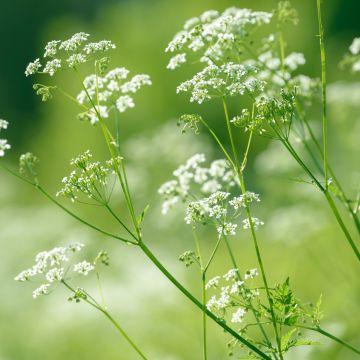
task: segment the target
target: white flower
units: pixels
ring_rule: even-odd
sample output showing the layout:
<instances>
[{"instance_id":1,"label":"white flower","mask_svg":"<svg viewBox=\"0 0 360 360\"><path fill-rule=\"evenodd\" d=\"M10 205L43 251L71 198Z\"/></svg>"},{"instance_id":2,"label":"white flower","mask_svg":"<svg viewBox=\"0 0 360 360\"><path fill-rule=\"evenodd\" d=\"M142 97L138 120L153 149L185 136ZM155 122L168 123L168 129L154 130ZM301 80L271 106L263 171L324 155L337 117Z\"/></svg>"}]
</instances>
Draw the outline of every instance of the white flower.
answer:
<instances>
[{"instance_id":1,"label":"white flower","mask_svg":"<svg viewBox=\"0 0 360 360\"><path fill-rule=\"evenodd\" d=\"M42 284L42 285L33 291L32 296L35 300L38 296L42 295L46 295L48 293L48 289L50 285L48 284Z\"/></svg>"},{"instance_id":2,"label":"white flower","mask_svg":"<svg viewBox=\"0 0 360 360\"><path fill-rule=\"evenodd\" d=\"M71 38L60 43L59 49L62 49L66 51L74 51L78 49L83 42L87 41L87 40L90 35L83 32L79 32L79 33L74 34Z\"/></svg>"},{"instance_id":3,"label":"white flower","mask_svg":"<svg viewBox=\"0 0 360 360\"><path fill-rule=\"evenodd\" d=\"M7 129L9 123L5 120L1 119L0 120L0 130L3 129Z\"/></svg>"},{"instance_id":4,"label":"white flower","mask_svg":"<svg viewBox=\"0 0 360 360\"><path fill-rule=\"evenodd\" d=\"M90 264L90 263L86 261L82 261L81 263L75 264L73 270L78 273L85 276L89 274L88 273L94 269L94 266Z\"/></svg>"},{"instance_id":5,"label":"white flower","mask_svg":"<svg viewBox=\"0 0 360 360\"><path fill-rule=\"evenodd\" d=\"M229 223L224 223L224 224L217 227L217 230L219 234L219 238L220 237L223 235L228 236L226 235L235 236L236 234L236 229L238 225L228 222Z\"/></svg>"},{"instance_id":6,"label":"white flower","mask_svg":"<svg viewBox=\"0 0 360 360\"><path fill-rule=\"evenodd\" d=\"M354 38L352 43L350 47L349 48L350 52L354 55L358 55L360 52L360 38Z\"/></svg>"},{"instance_id":7,"label":"white flower","mask_svg":"<svg viewBox=\"0 0 360 360\"><path fill-rule=\"evenodd\" d=\"M6 139L0 139L0 157L3 157L5 155L5 151L10 149L11 148L10 143L9 145Z\"/></svg>"},{"instance_id":8,"label":"white flower","mask_svg":"<svg viewBox=\"0 0 360 360\"><path fill-rule=\"evenodd\" d=\"M222 278L219 276L215 276L215 277L209 280L205 286L206 291L207 290L211 288L216 288L219 284L219 280Z\"/></svg>"},{"instance_id":9,"label":"white flower","mask_svg":"<svg viewBox=\"0 0 360 360\"><path fill-rule=\"evenodd\" d=\"M236 268L234 269L230 269L227 273L223 275L223 277L226 281L235 280L238 276L238 269Z\"/></svg>"},{"instance_id":10,"label":"white flower","mask_svg":"<svg viewBox=\"0 0 360 360\"><path fill-rule=\"evenodd\" d=\"M252 223L254 230L257 230L259 227L260 226L264 225L264 222L260 221L258 218L252 217ZM245 219L244 221L243 219L243 228L245 229L249 229L251 228L249 219Z\"/></svg>"},{"instance_id":11,"label":"white flower","mask_svg":"<svg viewBox=\"0 0 360 360\"><path fill-rule=\"evenodd\" d=\"M47 272L45 276L46 280L50 283L52 283L56 281L60 281L62 278L64 274L64 269L62 268L53 268Z\"/></svg>"},{"instance_id":12,"label":"white flower","mask_svg":"<svg viewBox=\"0 0 360 360\"><path fill-rule=\"evenodd\" d=\"M51 77L52 76L60 69L61 69L61 60L59 59L54 59L52 60L47 62L43 70L44 73L48 73Z\"/></svg>"},{"instance_id":13,"label":"white flower","mask_svg":"<svg viewBox=\"0 0 360 360\"><path fill-rule=\"evenodd\" d=\"M68 64L68 66L73 68L74 67L80 64L85 63L87 59L85 58L87 57L82 54L78 53L70 56L66 61Z\"/></svg>"},{"instance_id":14,"label":"white flower","mask_svg":"<svg viewBox=\"0 0 360 360\"><path fill-rule=\"evenodd\" d=\"M138 91L142 86L147 85L152 85L152 83L149 76L145 74L138 74L140 75L135 75L130 81L122 85L121 90L124 93L130 93L128 92L134 93Z\"/></svg>"},{"instance_id":15,"label":"white flower","mask_svg":"<svg viewBox=\"0 0 360 360\"><path fill-rule=\"evenodd\" d=\"M292 71L296 70L300 65L304 65L306 62L304 55L301 53L292 53L286 57L284 62L287 67Z\"/></svg>"},{"instance_id":16,"label":"white flower","mask_svg":"<svg viewBox=\"0 0 360 360\"><path fill-rule=\"evenodd\" d=\"M256 268L248 270L245 274L244 277L245 280L252 279L253 279L259 275L258 270Z\"/></svg>"},{"instance_id":17,"label":"white flower","mask_svg":"<svg viewBox=\"0 0 360 360\"><path fill-rule=\"evenodd\" d=\"M242 308L240 308L234 313L233 313L231 321L233 323L238 323L242 322L242 320L246 313L246 310Z\"/></svg>"},{"instance_id":18,"label":"white flower","mask_svg":"<svg viewBox=\"0 0 360 360\"><path fill-rule=\"evenodd\" d=\"M356 61L352 66L352 71L356 72L360 72L360 60Z\"/></svg>"},{"instance_id":19,"label":"white flower","mask_svg":"<svg viewBox=\"0 0 360 360\"><path fill-rule=\"evenodd\" d=\"M136 105L135 104L133 98L127 95L123 96L120 96L116 101L116 107L120 113L125 112L127 109L132 108Z\"/></svg>"},{"instance_id":20,"label":"white flower","mask_svg":"<svg viewBox=\"0 0 360 360\"><path fill-rule=\"evenodd\" d=\"M116 45L110 41L108 40L101 40L101 41L94 43L89 43L84 46L84 49L85 53L89 55L98 52L103 52L107 51L111 49L115 49L116 47Z\"/></svg>"},{"instance_id":21,"label":"white flower","mask_svg":"<svg viewBox=\"0 0 360 360\"><path fill-rule=\"evenodd\" d=\"M181 66L181 64L185 63L186 61L186 53L180 53L182 54L178 54L171 58L167 66L167 69L173 70Z\"/></svg>"},{"instance_id":22,"label":"white flower","mask_svg":"<svg viewBox=\"0 0 360 360\"><path fill-rule=\"evenodd\" d=\"M59 40L55 40L48 42L46 46L45 45L45 50L44 57L53 57L57 54L58 48L58 46L61 41Z\"/></svg>"},{"instance_id":23,"label":"white flower","mask_svg":"<svg viewBox=\"0 0 360 360\"><path fill-rule=\"evenodd\" d=\"M25 75L28 76L32 75L33 74L38 72L38 71L41 67L40 59L38 58L33 62L29 63L25 71Z\"/></svg>"},{"instance_id":24,"label":"white flower","mask_svg":"<svg viewBox=\"0 0 360 360\"><path fill-rule=\"evenodd\" d=\"M108 118L109 114L108 115L108 110L107 106L99 105L101 106L96 105L96 112L95 109L91 109L88 111L89 119L90 123L93 125L99 122L99 115L102 119L107 118Z\"/></svg>"}]
</instances>

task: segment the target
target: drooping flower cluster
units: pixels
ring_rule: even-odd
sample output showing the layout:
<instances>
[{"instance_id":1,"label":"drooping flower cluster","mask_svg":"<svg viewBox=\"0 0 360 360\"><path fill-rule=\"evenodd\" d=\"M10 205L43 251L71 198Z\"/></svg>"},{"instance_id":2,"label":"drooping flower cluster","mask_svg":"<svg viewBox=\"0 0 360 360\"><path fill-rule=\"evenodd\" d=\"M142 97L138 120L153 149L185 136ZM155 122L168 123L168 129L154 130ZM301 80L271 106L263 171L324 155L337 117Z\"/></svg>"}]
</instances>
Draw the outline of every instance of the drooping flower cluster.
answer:
<instances>
[{"instance_id":1,"label":"drooping flower cluster","mask_svg":"<svg viewBox=\"0 0 360 360\"><path fill-rule=\"evenodd\" d=\"M205 163L206 159L204 154L197 154L188 159L186 163L182 165L176 170L173 173L176 179L168 181L160 187L158 192L165 197L162 207L162 213L165 214L176 204L181 201L184 202L188 200L191 196L191 186L194 186L198 188L202 194L211 194L217 191L228 190L236 185L236 175L229 165L227 161L222 159L213 161L208 168L200 165Z\"/></svg>"},{"instance_id":2,"label":"drooping flower cluster","mask_svg":"<svg viewBox=\"0 0 360 360\"><path fill-rule=\"evenodd\" d=\"M121 113L125 112L126 110L135 106L134 100L131 94L135 94L138 90L144 86L152 84L149 75L141 74L136 75L127 81L129 70L122 68L116 68L111 70L103 76L101 76L94 74L86 77L83 83L84 88L77 97L79 104L87 107L90 109L78 115L81 120L87 120L92 124L99 122L99 117L102 119L108 118L110 110L115 109ZM95 104L96 110L93 108Z\"/></svg>"},{"instance_id":3,"label":"drooping flower cluster","mask_svg":"<svg viewBox=\"0 0 360 360\"><path fill-rule=\"evenodd\" d=\"M0 139L0 157L2 157L5 155L5 151L9 150L11 147L10 145L6 139ZM2 119L0 119L0 133L2 129L7 129L8 125L8 122Z\"/></svg>"},{"instance_id":4,"label":"drooping flower cluster","mask_svg":"<svg viewBox=\"0 0 360 360\"><path fill-rule=\"evenodd\" d=\"M15 277L16 281L22 282L34 280L38 281L41 278L46 281L33 291L33 297L34 299L41 295L45 295L49 293L52 287L55 287L57 283L65 281L77 274L86 275L94 269L94 267L91 263L84 261L71 266L70 263L71 257L82 249L84 245L79 243L74 243L64 247L56 247L49 251L44 251L37 254L35 258L35 263L32 267L21 272Z\"/></svg>"},{"instance_id":5,"label":"drooping flower cluster","mask_svg":"<svg viewBox=\"0 0 360 360\"><path fill-rule=\"evenodd\" d=\"M229 315L232 323L241 323L248 311L250 301L258 297L260 293L259 289L250 287L250 281L259 275L256 269L249 270L242 277L240 274L238 269L230 269L227 273L222 276L217 276L210 280L206 285L206 290L208 291L212 289L220 293L216 295L212 295L206 305L209 311L211 311L224 320Z\"/></svg>"},{"instance_id":6,"label":"drooping flower cluster","mask_svg":"<svg viewBox=\"0 0 360 360\"><path fill-rule=\"evenodd\" d=\"M115 44L108 40L102 40L98 42L89 42L88 39L90 35L83 32L75 34L68 39L63 41L59 40L54 40L47 43L43 56L45 60L45 64L43 66L39 58L28 64L25 73L26 77L35 74L47 74L52 76L58 71L72 68L76 68L80 65L99 57L109 50L116 48Z\"/></svg>"},{"instance_id":7,"label":"drooping flower cluster","mask_svg":"<svg viewBox=\"0 0 360 360\"><path fill-rule=\"evenodd\" d=\"M360 72L360 37L356 38L354 38L352 43L349 48L349 53L345 55L343 61L342 59L341 65L345 67L350 67L351 71L354 72Z\"/></svg>"},{"instance_id":8,"label":"drooping flower cluster","mask_svg":"<svg viewBox=\"0 0 360 360\"><path fill-rule=\"evenodd\" d=\"M108 187L109 181L109 177L114 171L114 165L112 160L107 161L105 167L99 162L91 162L92 155L90 151L86 151L70 161L70 165L74 166L77 170L72 171L69 176L62 178L63 188L55 195L60 196L68 197L72 201L80 201L78 198L78 194L80 193L100 204L104 205L108 203L111 193Z\"/></svg>"}]
</instances>

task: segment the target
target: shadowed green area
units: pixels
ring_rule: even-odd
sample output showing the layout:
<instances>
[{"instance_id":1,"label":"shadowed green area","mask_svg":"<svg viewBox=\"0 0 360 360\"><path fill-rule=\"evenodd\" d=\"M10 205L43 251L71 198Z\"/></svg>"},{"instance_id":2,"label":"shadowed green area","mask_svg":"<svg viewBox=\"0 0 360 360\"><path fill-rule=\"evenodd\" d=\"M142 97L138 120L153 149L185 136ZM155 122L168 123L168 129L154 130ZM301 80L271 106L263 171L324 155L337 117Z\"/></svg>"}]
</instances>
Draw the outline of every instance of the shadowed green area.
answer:
<instances>
[{"instance_id":1,"label":"shadowed green area","mask_svg":"<svg viewBox=\"0 0 360 360\"><path fill-rule=\"evenodd\" d=\"M152 204L144 224L144 239L169 269L200 298L200 278L196 269L187 269L176 259L185 251L193 248L191 230L183 221L183 214L180 210L166 218L161 215L157 189L180 163L196 152L204 152L212 160L222 156L204 131L199 137L189 134L182 135L176 125L177 118L184 113L200 112L226 141L225 122L220 102L200 106L189 103L186 96L174 94L177 84L190 77L194 69L189 67L173 72L166 71L169 56L164 53L164 48L186 19L212 8L219 10L234 6L270 11L278 2L241 0L217 1L204 0L175 2L162 0L92 2L75 5L66 2L57 8L43 8L41 12L22 4L8 3L2 12L4 45L10 51L1 59L0 102L0 117L9 120L9 142L14 146L6 159L9 166L15 166L21 152L32 151L40 157L39 174L42 183L52 194L59 190L62 177L70 172L69 159L89 148L98 160L109 158L99 127L76 121L77 106L59 95L44 105L31 91L32 82L23 75L26 64L42 54L43 44L52 39L64 39L76 32L90 32L92 40L110 39L117 44L110 66L124 66L134 73L148 73L154 84L136 95L136 106L121 117L121 139L130 174L131 186L138 212L147 205ZM33 189L0 171L0 269L1 291L0 322L0 360L65 359L134 359L138 358L105 318L86 305L67 302L68 293L62 289L47 297L31 300L32 284L20 285L12 280L19 271L31 265L36 252L73 241L86 242L89 257L104 249L110 253L111 266L102 273L104 291L110 311L150 359L163 360L200 359L202 350L201 313L164 278L136 248L118 243L83 227L51 204ZM278 144L256 137L246 177L248 188L261 194L263 200L253 211L267 224L258 233L270 284L282 282L289 275L294 291L302 301L315 301L322 293L325 316L323 326L345 340L360 347L358 301L360 297L358 265L324 200L312 186L295 180L305 177ZM329 83L346 80L329 88L329 159L349 194L354 197L358 191L359 169L355 154L358 149L360 90L359 78L340 70L337 65L354 37L360 34L355 8L357 2L338 1L324 2L325 34L327 43ZM300 25L286 28L287 51L304 52L307 62L301 72L311 76L320 76L320 66L315 1L292 1L299 12ZM356 355L327 340L308 334L308 338L320 340L322 345L290 353L288 359L332 360L357 359ZM250 237L246 234L232 240L242 270L255 267L256 259ZM106 229L117 232L117 226L102 209L71 204L64 201L71 209ZM226 343L229 339L219 328L209 323L209 359L226 359ZM56 76L54 80L74 95L79 92L79 84L70 71ZM223 247L211 274L225 273L232 265ZM315 102L310 118L321 136L321 104ZM115 209L122 215L126 209L119 192L114 192ZM204 232L201 237L202 246L216 241L216 234ZM6 26L21 20L23 24L5 38ZM84 281L93 293L97 291L94 277ZM20 51L11 47L21 38L23 44ZM246 139L239 136L238 144L244 150ZM352 229L352 224L345 213L344 218Z\"/></svg>"}]
</instances>

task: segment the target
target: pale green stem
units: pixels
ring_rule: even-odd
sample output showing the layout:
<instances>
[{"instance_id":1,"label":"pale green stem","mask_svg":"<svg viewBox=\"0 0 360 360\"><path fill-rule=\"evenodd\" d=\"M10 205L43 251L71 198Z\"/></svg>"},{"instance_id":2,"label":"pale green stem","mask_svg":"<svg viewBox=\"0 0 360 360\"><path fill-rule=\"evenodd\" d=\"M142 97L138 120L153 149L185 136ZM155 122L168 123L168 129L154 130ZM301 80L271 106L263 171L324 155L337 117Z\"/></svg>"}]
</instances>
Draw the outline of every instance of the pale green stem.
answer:
<instances>
[{"instance_id":1,"label":"pale green stem","mask_svg":"<svg viewBox=\"0 0 360 360\"><path fill-rule=\"evenodd\" d=\"M126 340L142 359L147 360L145 356L131 339L124 330L106 310L100 306L96 302L94 303L85 298L81 299L98 310L106 316L119 332ZM65 280L62 280L62 284L71 291L75 294L76 290L71 287Z\"/></svg>"},{"instance_id":2,"label":"pale green stem","mask_svg":"<svg viewBox=\"0 0 360 360\"><path fill-rule=\"evenodd\" d=\"M344 341L330 333L319 327L310 327L298 324L295 324L294 327L296 327L312 331L317 332L321 334L326 337L327 337L343 346L360 355L360 350L356 348Z\"/></svg>"},{"instance_id":3,"label":"pale green stem","mask_svg":"<svg viewBox=\"0 0 360 360\"><path fill-rule=\"evenodd\" d=\"M326 67L326 58L324 38L324 32L322 20L321 5L321 0L317 0L318 23L319 29L319 39L320 45L321 63L322 85L322 101L323 123L323 143L324 165L325 185L325 189L328 190L328 155L327 132L327 90Z\"/></svg>"},{"instance_id":4,"label":"pale green stem","mask_svg":"<svg viewBox=\"0 0 360 360\"><path fill-rule=\"evenodd\" d=\"M266 291L267 299L268 299L271 316L277 344L280 358L280 360L283 360L280 337L277 326L275 314L271 297L266 276L265 269L263 263L261 254L257 240L251 213L249 206L246 203L246 211L254 244L256 254L260 268L260 270ZM225 115L226 123L228 130L231 145L236 166L235 170L238 176L242 193L245 194L246 190L243 174L239 165L239 162L231 127L229 115L225 98L223 98L223 106Z\"/></svg>"},{"instance_id":5,"label":"pale green stem","mask_svg":"<svg viewBox=\"0 0 360 360\"><path fill-rule=\"evenodd\" d=\"M137 245L134 241L115 235L108 232L92 224L81 218L65 207L61 204L59 202L37 183L34 183L18 174L5 166L1 164L1 167L12 175L25 182L33 186L52 202L64 211L69 215L85 225L105 235L124 242L128 244Z\"/></svg>"}]
</instances>

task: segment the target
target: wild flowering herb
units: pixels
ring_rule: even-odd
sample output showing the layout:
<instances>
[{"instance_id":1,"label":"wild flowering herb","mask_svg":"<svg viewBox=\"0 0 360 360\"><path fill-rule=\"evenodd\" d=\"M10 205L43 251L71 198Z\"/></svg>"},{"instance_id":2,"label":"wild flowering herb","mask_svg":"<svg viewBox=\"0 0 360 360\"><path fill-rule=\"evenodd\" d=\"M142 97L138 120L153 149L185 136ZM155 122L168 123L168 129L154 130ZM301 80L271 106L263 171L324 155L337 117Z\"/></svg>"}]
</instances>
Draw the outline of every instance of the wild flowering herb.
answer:
<instances>
[{"instance_id":1,"label":"wild flowering herb","mask_svg":"<svg viewBox=\"0 0 360 360\"><path fill-rule=\"evenodd\" d=\"M5 155L5 151L9 150L11 147L7 140L5 139L0 139L0 157L2 157ZM7 129L8 125L8 123L6 120L0 119L0 133L3 129Z\"/></svg>"},{"instance_id":2,"label":"wild flowering herb","mask_svg":"<svg viewBox=\"0 0 360 360\"><path fill-rule=\"evenodd\" d=\"M149 205L139 211L134 204L125 162L119 146L120 124L116 116L135 106L133 96L141 87L152 84L149 76L142 74L129 78L129 71L121 66L108 71L109 58L104 57L104 53L116 47L112 42L105 40L95 43L88 42L89 34L81 32L64 41L54 40L46 44L44 56L30 63L26 70L26 76L44 74L51 77L63 70L72 69L79 75L78 68L83 64L92 61L96 73L80 80L81 92L75 97L55 85L35 84L34 88L43 101L50 99L55 89L79 105L84 110L78 117L93 124L98 123L111 157L106 163L93 162L91 151L85 151L69 163L76 168L63 181L63 188L56 194L78 202L105 206L111 216L126 233L126 237L110 233L80 217L64 206L41 186L35 170L38 160L31 152L20 156L20 172L16 176L31 184L56 205L84 225L102 234L135 247L143 252L152 262L202 313L203 360L208 360L207 331L207 318L211 319L229 335L228 352L238 358L276 360L284 360L289 350L295 346L315 344L303 337L299 330L316 332L360 355L359 350L321 328L321 299L313 306L301 303L294 295L289 279L278 285L269 286L268 273L263 260L261 234L255 231L265 223L253 215L253 209L260 201L260 194L248 191L246 171L255 134L277 139L287 150L326 199L355 254L360 260L360 253L333 199L334 195L343 203L360 232L357 215L352 210L352 202L346 195L329 165L327 150L326 75L326 61L321 14L321 1L317 0L322 64L322 79L320 87L318 81L298 72L305 63L305 56L299 51L287 53L283 27L288 23L298 24L297 13L286 0L270 13L232 7L222 12L211 10L187 21L181 31L175 36L165 51L173 54L166 68L173 70L187 64L200 64L192 78L179 85L176 91L188 93L191 101L202 104L208 101L220 102L224 113L224 132L217 134L200 114L187 114L180 117L183 132L190 128L197 134L205 127L224 156L208 164L204 153L195 154L173 172L173 178L160 187L159 192L163 197L162 213L166 214L176 205L183 203L185 207L184 222L191 228L194 241L194 249L186 251L178 258L187 266L200 270L201 301L180 283L166 268L148 246L142 232ZM83 247L80 243L39 253L33 266L17 275L16 280L22 282L41 278L41 285L34 290L33 297L49 294L57 285L62 284L71 292L70 301L85 302L105 315L115 326L141 358L147 359L107 311L100 283L99 266L109 264L108 255L103 251L92 261L82 260L73 264L71 257ZM307 106L317 99L322 88L323 112L323 140L318 140L307 119ZM235 253L232 246L241 236L241 241L253 241L257 262L256 267L243 272L238 268L243 253ZM90 274L96 274L101 302L82 288L72 286L72 281ZM208 277L220 251L227 251L232 268L223 275L216 274L209 281ZM120 216L109 205L115 181L119 184L124 205ZM318 171L314 172L308 161L292 144L295 135L305 147ZM244 154L239 152L236 127L242 129L247 139ZM350 48L351 56L358 56L360 47L357 39ZM0 140L0 157L10 147L5 140ZM203 240L197 228L204 225L210 228ZM235 97L236 109L229 108L227 100ZM7 128L7 122L0 120L0 130ZM228 142L222 142L227 131ZM250 103L240 102L244 96ZM111 121L114 116L114 132Z\"/></svg>"}]
</instances>

